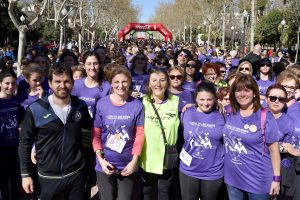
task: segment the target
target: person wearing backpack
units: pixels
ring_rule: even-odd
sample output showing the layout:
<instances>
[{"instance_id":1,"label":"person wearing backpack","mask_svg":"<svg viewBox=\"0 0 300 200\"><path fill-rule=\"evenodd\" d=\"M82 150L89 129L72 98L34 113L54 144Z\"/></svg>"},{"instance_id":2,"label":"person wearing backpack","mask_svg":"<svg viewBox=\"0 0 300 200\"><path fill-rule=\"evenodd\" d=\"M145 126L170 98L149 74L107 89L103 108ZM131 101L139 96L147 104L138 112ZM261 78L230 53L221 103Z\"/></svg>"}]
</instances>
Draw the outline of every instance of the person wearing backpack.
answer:
<instances>
[{"instance_id":1,"label":"person wearing backpack","mask_svg":"<svg viewBox=\"0 0 300 200\"><path fill-rule=\"evenodd\" d=\"M281 177L280 174L280 158L278 142L278 137L279 129L275 120L272 114L261 108L259 90L257 84L250 75L238 74L231 88L230 95L229 95L232 112L226 119L226 123L223 129L223 137L225 149L224 166L224 181L227 186L229 200L242 200L246 196L250 200L267 200L271 197L275 197L279 194Z\"/></svg>"}]
</instances>

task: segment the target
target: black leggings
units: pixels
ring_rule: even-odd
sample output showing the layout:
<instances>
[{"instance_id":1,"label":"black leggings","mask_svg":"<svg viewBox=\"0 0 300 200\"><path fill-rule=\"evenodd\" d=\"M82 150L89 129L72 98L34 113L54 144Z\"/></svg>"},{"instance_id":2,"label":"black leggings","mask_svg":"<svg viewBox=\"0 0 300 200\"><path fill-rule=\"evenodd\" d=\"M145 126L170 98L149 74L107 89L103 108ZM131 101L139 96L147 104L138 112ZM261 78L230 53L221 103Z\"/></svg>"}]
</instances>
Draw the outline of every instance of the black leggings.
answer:
<instances>
[{"instance_id":1,"label":"black leggings","mask_svg":"<svg viewBox=\"0 0 300 200\"><path fill-rule=\"evenodd\" d=\"M137 172L135 172L129 176L125 176L113 174L114 175L108 175L103 172L96 172L97 177L97 181L99 192L99 199L102 200L116 200L114 199L123 200L131 200L132 198L134 186L138 179L138 177Z\"/></svg>"},{"instance_id":2,"label":"black leggings","mask_svg":"<svg viewBox=\"0 0 300 200\"><path fill-rule=\"evenodd\" d=\"M181 172L179 172L180 183L182 200L198 200L199 198L202 200L217 200L220 189L223 183L223 177L219 179L215 180L203 180L191 177L186 175Z\"/></svg>"},{"instance_id":3,"label":"black leggings","mask_svg":"<svg viewBox=\"0 0 300 200\"><path fill-rule=\"evenodd\" d=\"M162 175L158 174L148 173L141 169L141 176L143 187L143 192L144 200L151 200L155 199L162 200L168 200L171 186L174 175L174 170L164 170Z\"/></svg>"},{"instance_id":4,"label":"black leggings","mask_svg":"<svg viewBox=\"0 0 300 200\"><path fill-rule=\"evenodd\" d=\"M19 199L20 192L21 186L21 180L19 163L18 158L18 148L16 147L13 147L9 148L0 148L0 158L1 162L0 167L0 198L1 200L1 196L3 200L8 199L10 199L9 196L11 196L12 200L16 200Z\"/></svg>"}]
</instances>

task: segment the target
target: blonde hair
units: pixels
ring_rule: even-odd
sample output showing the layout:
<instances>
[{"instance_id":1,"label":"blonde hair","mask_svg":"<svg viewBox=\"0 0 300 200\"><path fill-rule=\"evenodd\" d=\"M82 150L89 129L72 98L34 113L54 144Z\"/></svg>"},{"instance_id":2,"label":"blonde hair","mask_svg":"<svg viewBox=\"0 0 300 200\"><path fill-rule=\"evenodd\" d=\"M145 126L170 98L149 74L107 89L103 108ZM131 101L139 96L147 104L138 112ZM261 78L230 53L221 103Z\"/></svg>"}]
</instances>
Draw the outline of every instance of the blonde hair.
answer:
<instances>
[{"instance_id":1,"label":"blonde hair","mask_svg":"<svg viewBox=\"0 0 300 200\"><path fill-rule=\"evenodd\" d=\"M251 63L252 62L250 62L246 60L245 60L241 62L238 67L237 72L240 72L240 69L242 65L247 64L248 64L249 68L250 75L254 74L253 73L253 67Z\"/></svg>"}]
</instances>

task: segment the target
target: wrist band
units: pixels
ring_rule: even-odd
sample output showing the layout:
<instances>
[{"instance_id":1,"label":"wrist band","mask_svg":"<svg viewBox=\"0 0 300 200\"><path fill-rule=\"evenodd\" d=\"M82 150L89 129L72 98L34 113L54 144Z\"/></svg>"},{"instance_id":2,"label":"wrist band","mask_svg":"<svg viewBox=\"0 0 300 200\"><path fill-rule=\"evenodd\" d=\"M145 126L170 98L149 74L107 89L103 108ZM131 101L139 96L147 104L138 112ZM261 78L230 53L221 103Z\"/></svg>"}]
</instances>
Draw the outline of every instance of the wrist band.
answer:
<instances>
[{"instance_id":1,"label":"wrist band","mask_svg":"<svg viewBox=\"0 0 300 200\"><path fill-rule=\"evenodd\" d=\"M273 176L273 181L278 182L282 181L281 180L281 176Z\"/></svg>"},{"instance_id":2,"label":"wrist band","mask_svg":"<svg viewBox=\"0 0 300 200\"><path fill-rule=\"evenodd\" d=\"M94 153L96 153L96 155L98 155L102 156L104 154L103 150L98 150Z\"/></svg>"}]
</instances>

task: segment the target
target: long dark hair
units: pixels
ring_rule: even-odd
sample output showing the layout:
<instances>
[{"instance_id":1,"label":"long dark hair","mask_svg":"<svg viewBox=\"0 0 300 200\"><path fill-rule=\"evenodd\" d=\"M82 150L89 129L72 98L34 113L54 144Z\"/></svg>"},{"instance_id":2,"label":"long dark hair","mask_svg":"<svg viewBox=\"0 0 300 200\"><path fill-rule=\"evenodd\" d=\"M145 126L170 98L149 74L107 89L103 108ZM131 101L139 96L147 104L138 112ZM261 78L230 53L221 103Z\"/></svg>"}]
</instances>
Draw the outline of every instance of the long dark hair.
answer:
<instances>
[{"instance_id":1,"label":"long dark hair","mask_svg":"<svg viewBox=\"0 0 300 200\"><path fill-rule=\"evenodd\" d=\"M272 67L272 63L271 62L268 58L263 58L265 59L260 60L259 65L259 69L258 67L256 75L255 77L257 81L261 79L260 76L260 68L265 64L267 64L269 67L270 68L268 74L268 79L269 81L273 81L275 76L274 75Z\"/></svg>"}]
</instances>

